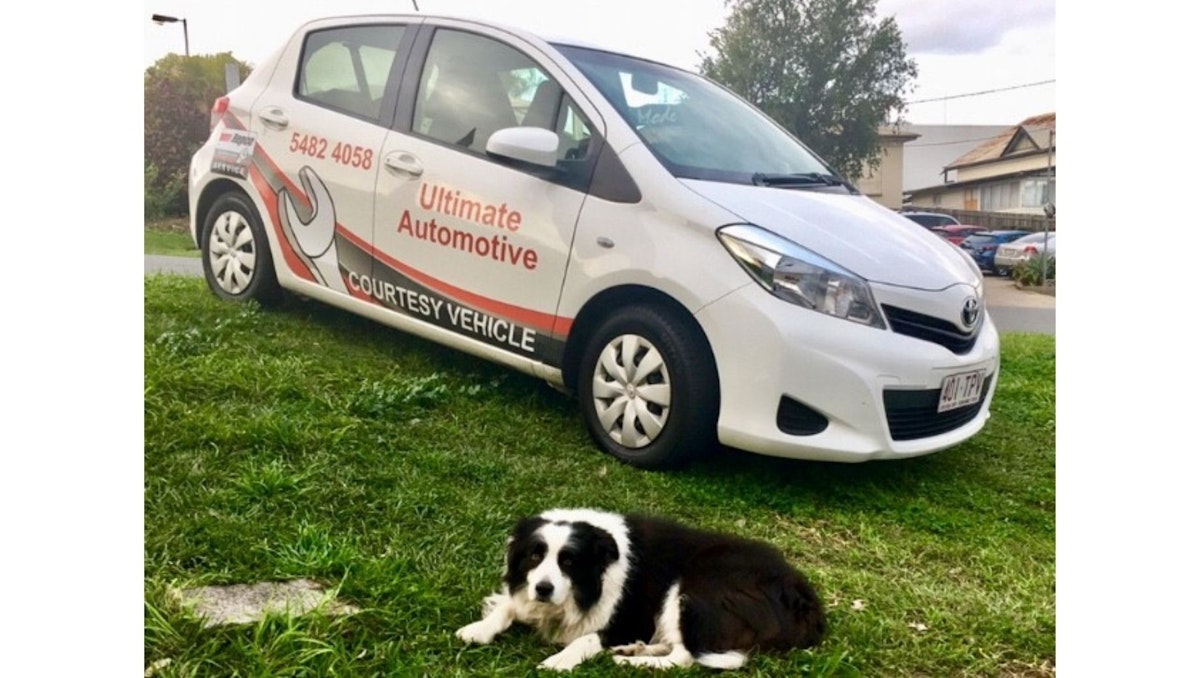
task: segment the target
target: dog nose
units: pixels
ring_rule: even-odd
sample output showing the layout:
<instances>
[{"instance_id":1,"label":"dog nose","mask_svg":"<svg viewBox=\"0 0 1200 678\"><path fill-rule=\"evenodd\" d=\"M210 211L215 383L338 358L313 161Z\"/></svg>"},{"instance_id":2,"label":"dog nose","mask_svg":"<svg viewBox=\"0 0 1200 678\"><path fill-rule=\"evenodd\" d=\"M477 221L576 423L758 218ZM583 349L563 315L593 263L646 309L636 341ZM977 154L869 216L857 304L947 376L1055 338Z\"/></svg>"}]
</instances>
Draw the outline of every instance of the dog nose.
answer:
<instances>
[{"instance_id":1,"label":"dog nose","mask_svg":"<svg viewBox=\"0 0 1200 678\"><path fill-rule=\"evenodd\" d=\"M554 586L548 581L543 581L535 584L535 591L538 599L544 601L549 599L554 590Z\"/></svg>"}]
</instances>

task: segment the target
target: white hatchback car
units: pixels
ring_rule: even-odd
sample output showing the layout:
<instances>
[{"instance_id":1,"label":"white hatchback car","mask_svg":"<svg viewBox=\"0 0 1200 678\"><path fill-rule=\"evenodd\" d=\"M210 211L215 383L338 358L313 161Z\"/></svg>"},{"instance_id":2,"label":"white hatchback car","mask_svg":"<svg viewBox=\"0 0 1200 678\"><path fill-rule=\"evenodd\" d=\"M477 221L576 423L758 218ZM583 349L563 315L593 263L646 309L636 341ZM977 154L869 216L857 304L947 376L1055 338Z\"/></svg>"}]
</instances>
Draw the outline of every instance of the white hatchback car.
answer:
<instances>
[{"instance_id":1,"label":"white hatchback car","mask_svg":"<svg viewBox=\"0 0 1200 678\"><path fill-rule=\"evenodd\" d=\"M522 371L578 394L587 427L600 448L644 469L674 466L715 442L766 455L851 462L922 455L963 442L985 426L999 371L999 337L983 303L982 275L963 250L864 196L770 118L708 79L660 63L477 21L416 15L340 17L306 23L238 88L214 103L212 136L193 158L189 176L191 224L211 290L223 299L272 301L283 288Z\"/></svg>"}]
</instances>

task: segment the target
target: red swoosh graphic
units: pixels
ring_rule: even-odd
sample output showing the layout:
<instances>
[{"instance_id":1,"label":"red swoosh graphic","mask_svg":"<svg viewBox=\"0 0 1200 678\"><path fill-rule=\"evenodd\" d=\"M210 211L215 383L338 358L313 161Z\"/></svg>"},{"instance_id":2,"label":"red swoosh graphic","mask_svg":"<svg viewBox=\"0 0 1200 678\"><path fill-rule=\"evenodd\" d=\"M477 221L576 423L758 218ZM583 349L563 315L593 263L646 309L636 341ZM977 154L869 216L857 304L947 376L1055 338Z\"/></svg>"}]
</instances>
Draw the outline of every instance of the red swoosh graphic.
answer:
<instances>
[{"instance_id":1,"label":"red swoosh graphic","mask_svg":"<svg viewBox=\"0 0 1200 678\"><path fill-rule=\"evenodd\" d=\"M553 336L566 337L569 332L574 319L510 304L478 294L443 281L405 263L375 248L373 244L360 238L339 222L336 226L336 233L364 251L373 259L425 285L461 302L500 317L505 318ZM257 166L251 164L250 178L266 205L288 268L297 276L312 282L317 281L303 259L291 247L283 232L272 187ZM307 207L312 208L304 191L297 187L258 144L254 154L267 166L270 173ZM231 128L245 130L245 126L233 114L227 113L222 121ZM374 303L379 303L367 295L358 293L351 296Z\"/></svg>"}]
</instances>

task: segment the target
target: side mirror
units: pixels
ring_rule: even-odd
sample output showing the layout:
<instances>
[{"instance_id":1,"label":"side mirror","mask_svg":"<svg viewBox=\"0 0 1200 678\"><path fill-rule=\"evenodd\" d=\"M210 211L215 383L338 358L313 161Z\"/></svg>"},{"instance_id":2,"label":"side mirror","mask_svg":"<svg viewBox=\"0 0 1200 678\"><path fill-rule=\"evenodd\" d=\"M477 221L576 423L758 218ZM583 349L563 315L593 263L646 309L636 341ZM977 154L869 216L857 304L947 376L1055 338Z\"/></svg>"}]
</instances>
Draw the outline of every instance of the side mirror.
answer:
<instances>
[{"instance_id":1,"label":"side mirror","mask_svg":"<svg viewBox=\"0 0 1200 678\"><path fill-rule=\"evenodd\" d=\"M557 163L559 139L558 135L548 130L534 127L511 127L498 130L489 137L486 146L486 153L554 169Z\"/></svg>"}]
</instances>

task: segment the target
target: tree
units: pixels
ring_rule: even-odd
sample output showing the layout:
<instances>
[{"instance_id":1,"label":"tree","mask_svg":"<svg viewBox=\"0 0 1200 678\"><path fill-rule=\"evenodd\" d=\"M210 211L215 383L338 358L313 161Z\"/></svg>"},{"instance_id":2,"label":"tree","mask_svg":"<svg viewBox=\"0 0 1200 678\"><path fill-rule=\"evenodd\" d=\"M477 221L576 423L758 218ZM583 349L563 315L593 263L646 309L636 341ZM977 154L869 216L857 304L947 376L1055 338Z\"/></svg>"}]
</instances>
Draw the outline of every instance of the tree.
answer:
<instances>
[{"instance_id":1,"label":"tree","mask_svg":"<svg viewBox=\"0 0 1200 678\"><path fill-rule=\"evenodd\" d=\"M197 56L167 55L146 70L144 78L144 147L146 206L147 216L163 216L167 214L187 214L186 177L191 156L209 136L209 115L214 100L225 93L225 63L236 63L242 80L250 73L250 67L227 53Z\"/></svg>"},{"instance_id":2,"label":"tree","mask_svg":"<svg viewBox=\"0 0 1200 678\"><path fill-rule=\"evenodd\" d=\"M892 117L898 122L906 109L904 97L917 73L916 61L906 58L904 43L894 18L875 19L876 0L726 0L731 10L725 25L710 33L710 44L715 53L703 57L700 72L735 91L776 120L852 181L861 177L865 165L878 166L879 128Z\"/></svg>"}]
</instances>

